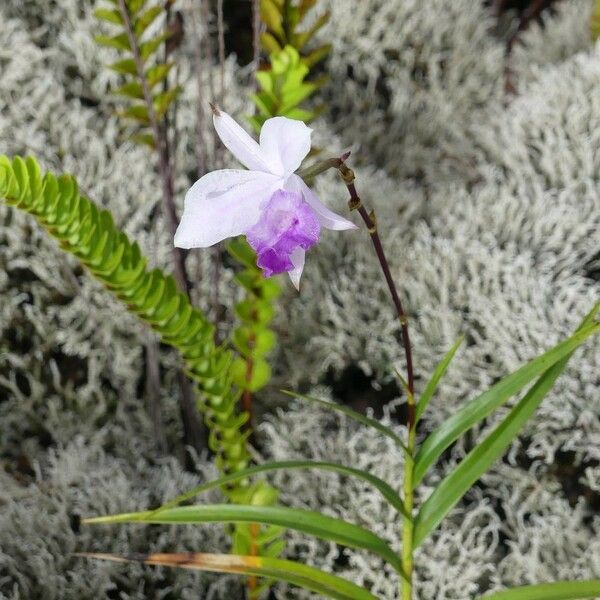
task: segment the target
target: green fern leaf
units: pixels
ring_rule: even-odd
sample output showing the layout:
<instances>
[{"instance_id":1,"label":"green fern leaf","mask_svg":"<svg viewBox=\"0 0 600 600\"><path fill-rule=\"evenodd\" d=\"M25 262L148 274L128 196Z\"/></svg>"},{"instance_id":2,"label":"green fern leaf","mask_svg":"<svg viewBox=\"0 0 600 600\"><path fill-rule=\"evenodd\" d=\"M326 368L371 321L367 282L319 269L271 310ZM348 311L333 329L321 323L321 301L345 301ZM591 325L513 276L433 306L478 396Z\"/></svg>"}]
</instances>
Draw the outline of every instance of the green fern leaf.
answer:
<instances>
[{"instance_id":1,"label":"green fern leaf","mask_svg":"<svg viewBox=\"0 0 600 600\"><path fill-rule=\"evenodd\" d=\"M240 430L248 416L237 411L237 394L231 387L230 367L232 358L229 352L215 345L213 339L213 327L203 314L191 305L187 296L178 290L173 277L157 269L150 271L137 243L133 242L116 227L109 212L101 209L80 194L75 179L66 175L56 177L50 173L43 175L35 159L16 157L12 160L0 155L0 196L8 204L33 215L41 226L58 241L62 249L78 258L82 265L132 312L149 325L161 338L163 342L177 349L183 358L187 373L197 383L202 401L200 405L210 429L213 450L218 454L218 463L226 473L245 467L249 461L245 434Z\"/></svg>"}]
</instances>

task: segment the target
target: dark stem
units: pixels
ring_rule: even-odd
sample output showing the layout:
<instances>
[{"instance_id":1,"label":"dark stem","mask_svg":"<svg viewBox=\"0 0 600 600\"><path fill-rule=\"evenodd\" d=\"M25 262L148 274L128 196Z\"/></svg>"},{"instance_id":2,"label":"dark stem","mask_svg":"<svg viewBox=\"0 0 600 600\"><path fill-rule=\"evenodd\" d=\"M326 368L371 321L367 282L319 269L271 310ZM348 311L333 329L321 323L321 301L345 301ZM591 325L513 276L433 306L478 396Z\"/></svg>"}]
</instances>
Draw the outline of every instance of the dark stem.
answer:
<instances>
[{"instance_id":1,"label":"dark stem","mask_svg":"<svg viewBox=\"0 0 600 600\"><path fill-rule=\"evenodd\" d=\"M154 436L158 454L163 456L166 451L166 442L163 417L161 407L160 389L159 352L159 345L154 336L150 334L145 344L146 366L145 389L145 394L148 404L148 408L153 424Z\"/></svg>"},{"instance_id":2,"label":"dark stem","mask_svg":"<svg viewBox=\"0 0 600 600\"><path fill-rule=\"evenodd\" d=\"M215 327L215 343L219 344L219 325L221 320L220 297L220 288L221 272L223 268L221 248L218 244L213 249L212 253L213 269L213 282L212 286L213 294L212 302L213 308L213 320ZM225 88L225 50L223 0L217 0L217 28L218 50L219 74L219 98L218 102L221 106L224 102ZM223 160L218 160L221 165Z\"/></svg>"},{"instance_id":3,"label":"dark stem","mask_svg":"<svg viewBox=\"0 0 600 600\"><path fill-rule=\"evenodd\" d=\"M198 167L198 177L203 176L207 171L206 141L204 135L205 109L205 100L203 96L203 88L202 75L205 64L203 58L202 45L195 11L193 5L190 11L193 35L194 37L194 58L198 96L197 107L197 132L196 155Z\"/></svg>"},{"instance_id":4,"label":"dark stem","mask_svg":"<svg viewBox=\"0 0 600 600\"><path fill-rule=\"evenodd\" d=\"M168 158L167 142L161 131L160 125L154 108L152 96L145 76L144 65L133 29L130 15L124 0L119 0L119 6L136 67L137 74L141 84L149 120L152 131L158 158L158 166L163 188L163 196L162 209L170 232L174 237L178 223L174 199L174 190L172 170ZM181 290L189 295L190 286L185 266L185 254L181 249L173 247L174 276Z\"/></svg>"},{"instance_id":5,"label":"dark stem","mask_svg":"<svg viewBox=\"0 0 600 600\"><path fill-rule=\"evenodd\" d=\"M259 70L260 64L260 36L261 30L260 7L260 0L250 0L252 5L252 38L253 56L254 70L255 74Z\"/></svg>"},{"instance_id":6,"label":"dark stem","mask_svg":"<svg viewBox=\"0 0 600 600\"><path fill-rule=\"evenodd\" d=\"M217 0L217 24L218 46L219 70L220 81L219 98L219 104L223 106L225 91L225 42L224 23L223 0Z\"/></svg>"},{"instance_id":7,"label":"dark stem","mask_svg":"<svg viewBox=\"0 0 600 600\"><path fill-rule=\"evenodd\" d=\"M119 0L119 7L136 67L137 74L141 84L149 120L153 135L155 148L157 152L159 173L161 177L163 192L161 206L171 234L174 238L178 223L178 219L175 206L173 176L168 140L166 130L162 128L154 109L153 100L145 75L144 66L137 40L135 36L129 12L124 0ZM200 421L198 412L195 406L195 395L192 385L181 370L179 376L179 384L181 392L180 409L184 432L184 443L199 452L208 449L208 438L204 424ZM190 293L190 286L185 264L185 253L180 249L173 246L172 254L174 267L174 277L180 289L189 297ZM186 451L186 467L194 469L192 457Z\"/></svg>"},{"instance_id":8,"label":"dark stem","mask_svg":"<svg viewBox=\"0 0 600 600\"><path fill-rule=\"evenodd\" d=\"M408 319L402 305L389 265L378 231L374 212L369 213L363 205L355 187L353 171L340 159L340 164L338 169L343 178L350 195L349 206L351 210L357 210L366 225L387 284L401 325L402 339L406 361L408 390L410 395L414 397L414 373L411 347L408 324ZM409 431L413 429L415 421L415 410L414 403L409 400L408 405L408 427Z\"/></svg>"}]
</instances>

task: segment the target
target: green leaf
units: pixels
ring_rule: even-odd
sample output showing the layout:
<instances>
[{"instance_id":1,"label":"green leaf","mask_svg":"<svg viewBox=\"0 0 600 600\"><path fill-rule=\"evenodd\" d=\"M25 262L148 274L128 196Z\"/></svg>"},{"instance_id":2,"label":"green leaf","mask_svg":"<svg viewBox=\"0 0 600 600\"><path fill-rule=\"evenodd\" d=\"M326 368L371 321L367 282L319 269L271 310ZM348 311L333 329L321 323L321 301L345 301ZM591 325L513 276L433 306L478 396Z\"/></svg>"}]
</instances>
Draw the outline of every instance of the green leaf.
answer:
<instances>
[{"instance_id":1,"label":"green leaf","mask_svg":"<svg viewBox=\"0 0 600 600\"><path fill-rule=\"evenodd\" d=\"M182 90L181 86L177 86L173 88L160 93L154 97L153 102L156 114L158 119L160 119L165 115L169 108L172 103Z\"/></svg>"},{"instance_id":2,"label":"green leaf","mask_svg":"<svg viewBox=\"0 0 600 600\"><path fill-rule=\"evenodd\" d=\"M600 579L595 580L571 581L565 581L525 586L494 593L484 596L484 600L575 600L590 599L600 597Z\"/></svg>"},{"instance_id":3,"label":"green leaf","mask_svg":"<svg viewBox=\"0 0 600 600\"><path fill-rule=\"evenodd\" d=\"M136 18L133 25L136 38L140 38L145 31L158 17L162 13L164 9L161 5L156 5L150 7L143 13Z\"/></svg>"},{"instance_id":4,"label":"green leaf","mask_svg":"<svg viewBox=\"0 0 600 600\"><path fill-rule=\"evenodd\" d=\"M281 12L272 0L261 0L260 5L260 13L261 21L265 23L268 29L272 32L281 40L285 40L285 32L283 26L283 17Z\"/></svg>"},{"instance_id":5,"label":"green leaf","mask_svg":"<svg viewBox=\"0 0 600 600\"><path fill-rule=\"evenodd\" d=\"M312 121L315 117L315 114L311 111L303 109L297 108L293 108L281 113L282 115L288 118L308 122Z\"/></svg>"},{"instance_id":6,"label":"green leaf","mask_svg":"<svg viewBox=\"0 0 600 600\"><path fill-rule=\"evenodd\" d=\"M137 76L137 68L134 60L130 58L127 59L123 59L109 65L108 64L108 68L119 73Z\"/></svg>"},{"instance_id":7,"label":"green leaf","mask_svg":"<svg viewBox=\"0 0 600 600\"><path fill-rule=\"evenodd\" d=\"M332 44L326 44L315 49L303 57L302 60L305 65L310 68L319 62L323 60L331 53L332 49Z\"/></svg>"},{"instance_id":8,"label":"green leaf","mask_svg":"<svg viewBox=\"0 0 600 600\"><path fill-rule=\"evenodd\" d=\"M194 569L204 571L239 574L249 576L265 577L280 580L336 600L378 600L371 593L342 578L296 562L268 557L192 553L178 554L152 554L136 557L97 553L77 554L82 557L119 562L140 562L145 564Z\"/></svg>"},{"instance_id":9,"label":"green leaf","mask_svg":"<svg viewBox=\"0 0 600 600\"><path fill-rule=\"evenodd\" d=\"M305 83L299 85L289 92L283 94L282 97L281 114L285 113L295 107L315 92L317 88L316 84L309 83Z\"/></svg>"},{"instance_id":10,"label":"green leaf","mask_svg":"<svg viewBox=\"0 0 600 600\"><path fill-rule=\"evenodd\" d=\"M115 48L121 50L130 50L129 40L126 34L124 33L114 36L96 35L94 39L98 44L103 46Z\"/></svg>"},{"instance_id":11,"label":"green leaf","mask_svg":"<svg viewBox=\"0 0 600 600\"><path fill-rule=\"evenodd\" d=\"M262 115L269 117L272 115L277 114L277 106L270 93L263 92L258 94L251 94L250 97Z\"/></svg>"},{"instance_id":12,"label":"green leaf","mask_svg":"<svg viewBox=\"0 0 600 600\"><path fill-rule=\"evenodd\" d=\"M234 331L233 338L233 342L236 348L243 356L256 358L264 356L273 348L276 342L276 336L274 332L265 328L259 328L251 326L240 326Z\"/></svg>"},{"instance_id":13,"label":"green leaf","mask_svg":"<svg viewBox=\"0 0 600 600\"><path fill-rule=\"evenodd\" d=\"M377 489L392 507L403 516L407 516L402 499L385 481L365 471L335 463L323 461L292 460L270 462L248 468L237 473L233 473L207 483L202 484L175 498L156 510L155 513L178 505L194 498L198 495L212 489L219 488L229 483L261 473L268 473L280 470L305 469L313 469L331 471L359 479L364 481Z\"/></svg>"},{"instance_id":14,"label":"green leaf","mask_svg":"<svg viewBox=\"0 0 600 600\"><path fill-rule=\"evenodd\" d=\"M125 0L128 9L130 14L135 17L144 6L147 0Z\"/></svg>"},{"instance_id":15,"label":"green leaf","mask_svg":"<svg viewBox=\"0 0 600 600\"><path fill-rule=\"evenodd\" d=\"M111 91L112 94L140 100L144 100L144 93L142 85L136 81L132 81L124 84L118 87Z\"/></svg>"},{"instance_id":16,"label":"green leaf","mask_svg":"<svg viewBox=\"0 0 600 600\"><path fill-rule=\"evenodd\" d=\"M205 505L187 506L168 509L159 512L147 511L99 517L83 520L87 524L145 523L162 524L191 524L215 522L228 523L246 522L253 523L261 523L280 526L298 531L352 548L366 550L378 555L399 571L400 567L399 557L383 540L373 533L357 525L313 511L277 506L260 506L221 504L219 505Z\"/></svg>"},{"instance_id":17,"label":"green leaf","mask_svg":"<svg viewBox=\"0 0 600 600\"><path fill-rule=\"evenodd\" d=\"M245 300L236 304L235 309L236 316L241 320L247 322L253 322L265 324L269 323L274 318L274 309L270 304L264 303L258 303L253 299L249 300Z\"/></svg>"},{"instance_id":18,"label":"green leaf","mask_svg":"<svg viewBox=\"0 0 600 600\"><path fill-rule=\"evenodd\" d=\"M155 148L155 142L153 134L149 133L138 133L131 136L130 139L136 143L140 144L145 145L153 149Z\"/></svg>"},{"instance_id":19,"label":"green leaf","mask_svg":"<svg viewBox=\"0 0 600 600\"><path fill-rule=\"evenodd\" d=\"M235 384L242 389L255 392L262 388L267 384L271 377L271 370L269 365L263 358L257 358L252 360L252 367L249 374L246 360L238 357L233 362L231 368L231 376Z\"/></svg>"},{"instance_id":20,"label":"green leaf","mask_svg":"<svg viewBox=\"0 0 600 600\"><path fill-rule=\"evenodd\" d=\"M339 412L356 421L364 425L368 426L389 438L407 455L409 454L405 445L399 436L391 429L385 426L378 421L355 411L343 405L290 391L280 390L285 394L299 400L311 402L335 411Z\"/></svg>"},{"instance_id":21,"label":"green leaf","mask_svg":"<svg viewBox=\"0 0 600 600\"><path fill-rule=\"evenodd\" d=\"M150 90L158 84L165 80L168 74L174 65L171 61L170 63L160 64L151 67L147 70L145 74Z\"/></svg>"},{"instance_id":22,"label":"green leaf","mask_svg":"<svg viewBox=\"0 0 600 600\"><path fill-rule=\"evenodd\" d=\"M144 104L135 104L118 111L117 112L121 117L128 118L135 120L145 125L149 125L150 121L146 107Z\"/></svg>"},{"instance_id":23,"label":"green leaf","mask_svg":"<svg viewBox=\"0 0 600 600\"><path fill-rule=\"evenodd\" d=\"M593 41L597 40L600 36L600 0L595 0L593 6L592 13L590 19L590 30L591 36Z\"/></svg>"},{"instance_id":24,"label":"green leaf","mask_svg":"<svg viewBox=\"0 0 600 600\"><path fill-rule=\"evenodd\" d=\"M414 538L415 547L419 545L431 531L435 529L447 514L473 485L505 451L518 434L526 422L533 414L565 368L573 352L556 363L547 370L494 430L491 434L470 451L454 470L439 484L422 506L415 521ZM600 325L593 327L596 331L600 330Z\"/></svg>"},{"instance_id":25,"label":"green leaf","mask_svg":"<svg viewBox=\"0 0 600 600\"><path fill-rule=\"evenodd\" d=\"M264 50L269 53L280 51L282 47L279 41L273 35L268 32L263 32L260 36L261 45Z\"/></svg>"},{"instance_id":26,"label":"green leaf","mask_svg":"<svg viewBox=\"0 0 600 600\"><path fill-rule=\"evenodd\" d=\"M418 485L425 474L445 449L449 446L462 434L481 421L525 386L579 346L590 336L596 332L599 326L595 325L578 332L504 378L482 394L469 402L445 421L433 432L426 438L416 457L414 475L414 486Z\"/></svg>"},{"instance_id":27,"label":"green leaf","mask_svg":"<svg viewBox=\"0 0 600 600\"><path fill-rule=\"evenodd\" d=\"M146 61L154 52L158 50L164 42L168 39L170 34L167 31L147 41L140 44L139 49L142 60Z\"/></svg>"},{"instance_id":28,"label":"green leaf","mask_svg":"<svg viewBox=\"0 0 600 600\"><path fill-rule=\"evenodd\" d=\"M328 11L321 15L309 29L304 32L298 33L295 37L295 41L294 45L297 50L302 50L306 45L322 27L326 25L330 18L330 12Z\"/></svg>"},{"instance_id":29,"label":"green leaf","mask_svg":"<svg viewBox=\"0 0 600 600\"><path fill-rule=\"evenodd\" d=\"M438 365L420 397L416 409L416 421L419 421L429 402L433 396L437 388L439 383L446 371L456 352L464 340L462 335L446 354Z\"/></svg>"},{"instance_id":30,"label":"green leaf","mask_svg":"<svg viewBox=\"0 0 600 600\"><path fill-rule=\"evenodd\" d=\"M228 243L227 248L228 253L239 262L245 266L251 268L255 268L256 264L256 254L244 238L236 238Z\"/></svg>"},{"instance_id":31,"label":"green leaf","mask_svg":"<svg viewBox=\"0 0 600 600\"><path fill-rule=\"evenodd\" d=\"M94 10L93 14L96 18L112 23L120 25L124 24L119 10L113 9L106 9L101 8Z\"/></svg>"}]
</instances>

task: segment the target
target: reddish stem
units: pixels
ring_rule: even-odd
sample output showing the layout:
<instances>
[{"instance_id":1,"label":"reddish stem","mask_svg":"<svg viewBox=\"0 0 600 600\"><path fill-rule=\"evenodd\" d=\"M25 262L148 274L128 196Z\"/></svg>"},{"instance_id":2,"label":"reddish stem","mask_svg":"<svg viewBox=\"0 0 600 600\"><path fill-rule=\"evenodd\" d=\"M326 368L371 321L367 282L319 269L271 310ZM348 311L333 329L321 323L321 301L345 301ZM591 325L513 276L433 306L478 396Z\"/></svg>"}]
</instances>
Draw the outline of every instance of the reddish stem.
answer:
<instances>
[{"instance_id":1,"label":"reddish stem","mask_svg":"<svg viewBox=\"0 0 600 600\"><path fill-rule=\"evenodd\" d=\"M407 382L410 395L414 398L414 372L408 324L408 320L398 293L381 240L378 233L376 220L374 212L369 213L363 205L354 183L354 172L340 159L339 171L343 178L350 195L349 206L351 210L357 210L366 225L387 284L401 325L402 339L407 367ZM409 398L408 407L408 425L409 431L414 427L415 419L415 405Z\"/></svg>"}]
</instances>

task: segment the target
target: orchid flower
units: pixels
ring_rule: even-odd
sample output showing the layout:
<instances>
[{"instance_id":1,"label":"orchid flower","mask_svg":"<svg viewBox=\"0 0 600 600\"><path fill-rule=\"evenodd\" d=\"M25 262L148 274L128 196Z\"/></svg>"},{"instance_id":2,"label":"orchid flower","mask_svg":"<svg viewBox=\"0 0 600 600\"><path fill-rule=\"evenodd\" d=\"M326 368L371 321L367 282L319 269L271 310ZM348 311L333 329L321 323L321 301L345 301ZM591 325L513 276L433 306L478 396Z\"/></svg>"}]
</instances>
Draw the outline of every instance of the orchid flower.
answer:
<instances>
[{"instance_id":1,"label":"orchid flower","mask_svg":"<svg viewBox=\"0 0 600 600\"><path fill-rule=\"evenodd\" d=\"M292 282L298 290L307 250L318 242L321 228L336 230L356 229L355 224L329 210L295 172L310 150L312 130L302 122L282 117L269 118L262 127L258 144L230 115L213 107L213 120L216 131L223 143L248 170L224 169L206 174L194 184L186 194L183 215L174 239L175 246L188 249L209 247L229 237L244 235L257 255L257 263L266 277L287 271Z\"/></svg>"}]
</instances>

